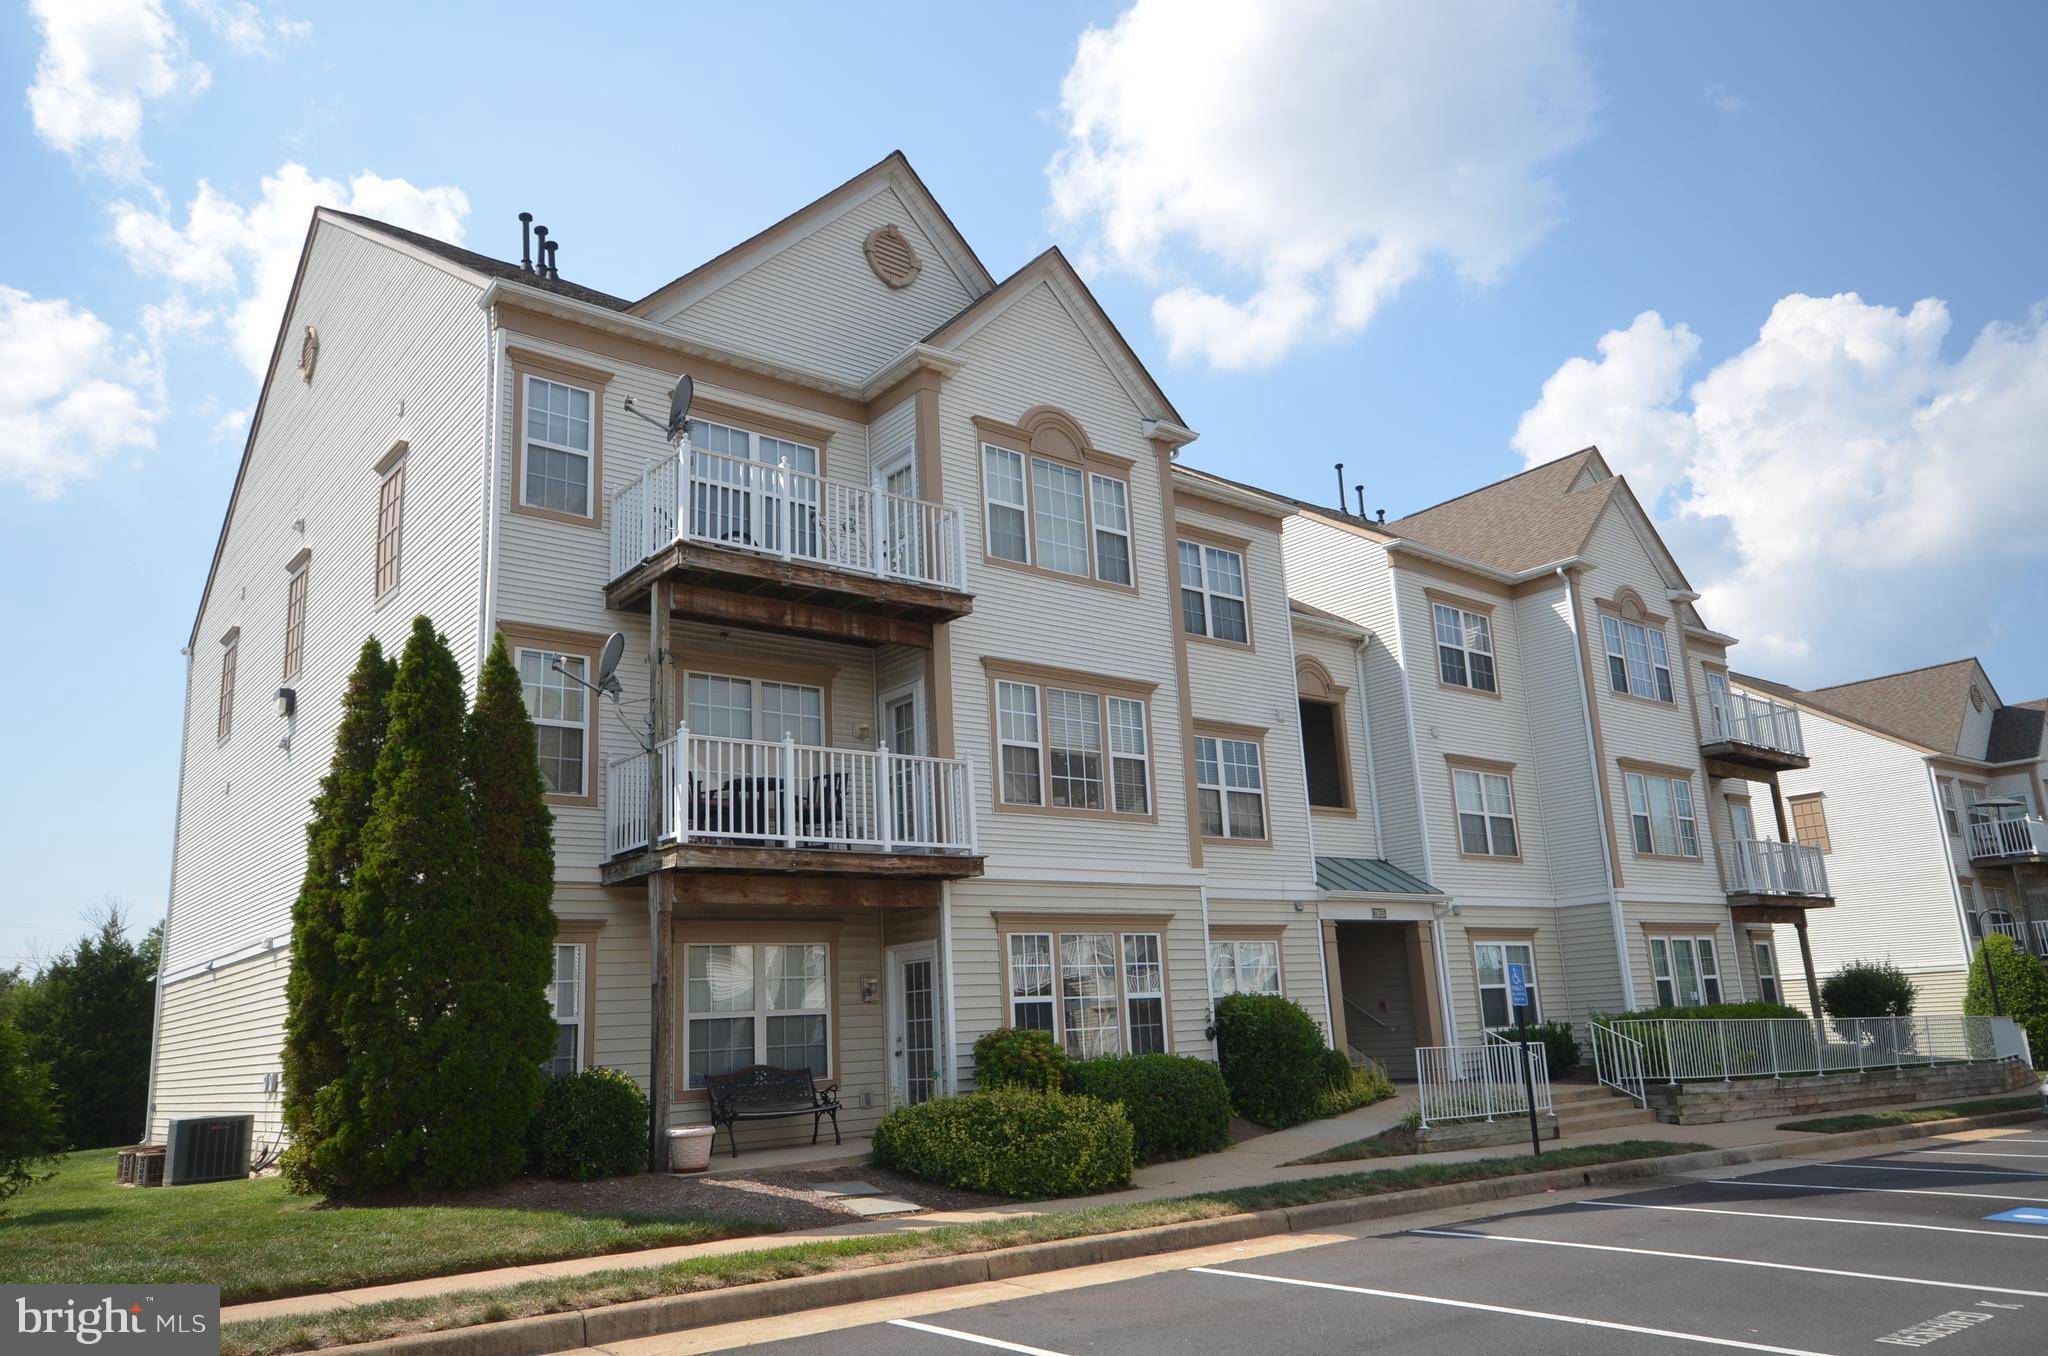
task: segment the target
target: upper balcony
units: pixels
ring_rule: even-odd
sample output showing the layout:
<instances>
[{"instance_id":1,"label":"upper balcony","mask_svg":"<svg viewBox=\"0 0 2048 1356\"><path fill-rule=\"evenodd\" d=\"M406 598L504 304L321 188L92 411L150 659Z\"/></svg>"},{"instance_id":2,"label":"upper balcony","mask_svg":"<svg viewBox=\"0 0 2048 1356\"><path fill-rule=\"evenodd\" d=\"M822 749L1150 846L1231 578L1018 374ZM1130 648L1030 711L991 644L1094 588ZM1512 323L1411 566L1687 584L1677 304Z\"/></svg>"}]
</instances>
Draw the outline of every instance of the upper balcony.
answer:
<instances>
[{"instance_id":1,"label":"upper balcony","mask_svg":"<svg viewBox=\"0 0 2048 1356\"><path fill-rule=\"evenodd\" d=\"M1751 772L1771 773L1809 767L1798 710L1793 706L1740 690L1710 686L1702 710L1702 752L1712 775L1742 777Z\"/></svg>"},{"instance_id":2,"label":"upper balcony","mask_svg":"<svg viewBox=\"0 0 2048 1356\"><path fill-rule=\"evenodd\" d=\"M1756 839L1734 839L1720 843L1719 853L1725 893L1732 898L1757 903L1812 907L1832 904L1824 854L1815 846Z\"/></svg>"},{"instance_id":3,"label":"upper balcony","mask_svg":"<svg viewBox=\"0 0 2048 1356\"><path fill-rule=\"evenodd\" d=\"M796 613L820 608L925 626L969 614L962 517L956 508L891 493L879 479L866 486L693 447L686 440L675 455L657 462L612 496L609 506L611 573L606 605L617 610L636 606L658 580L679 584L677 612L705 614L708 620L738 619L731 598L753 598ZM700 609L687 605L698 594L707 595Z\"/></svg>"},{"instance_id":4,"label":"upper balcony","mask_svg":"<svg viewBox=\"0 0 2048 1356\"><path fill-rule=\"evenodd\" d=\"M2038 817L2015 817L1971 821L1965 827L1965 841L1969 857L1973 864L2019 865L2048 863L2048 823Z\"/></svg>"},{"instance_id":5,"label":"upper balcony","mask_svg":"<svg viewBox=\"0 0 2048 1356\"><path fill-rule=\"evenodd\" d=\"M605 780L606 884L616 884L669 868L708 873L889 877L907 880L955 879L980 875L972 761L865 750L697 735L684 726L652 750L608 761Z\"/></svg>"}]
</instances>

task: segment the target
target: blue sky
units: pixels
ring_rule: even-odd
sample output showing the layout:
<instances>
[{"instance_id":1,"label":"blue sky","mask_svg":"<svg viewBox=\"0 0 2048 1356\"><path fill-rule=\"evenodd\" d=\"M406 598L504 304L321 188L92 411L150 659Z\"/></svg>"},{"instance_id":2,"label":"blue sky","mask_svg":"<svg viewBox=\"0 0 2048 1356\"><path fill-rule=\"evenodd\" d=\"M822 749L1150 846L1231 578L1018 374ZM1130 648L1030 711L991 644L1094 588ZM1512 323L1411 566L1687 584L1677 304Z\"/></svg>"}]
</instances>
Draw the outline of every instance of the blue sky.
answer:
<instances>
[{"instance_id":1,"label":"blue sky","mask_svg":"<svg viewBox=\"0 0 2048 1356\"><path fill-rule=\"evenodd\" d=\"M521 208L555 228L567 277L639 296L900 146L998 277L1054 242L1065 247L1201 437L1194 463L1313 499L1329 497L1335 460L1393 517L1596 440L1651 504L1716 623L1745 637L1736 663L1811 685L1978 653L2008 701L2042 696L2048 351L2037 308L2048 299L2045 11L2040 6L1760 5L1260 6L1261 19L1126 4L892 5L892 23L843 6L260 6L241 0L55 0L0 12L0 353L0 617L24 641L0 679L20 773L0 790L0 966L69 942L81 911L108 894L160 915L170 855L184 643L241 447L241 426L309 202L331 196L507 254Z\"/></svg>"}]
</instances>

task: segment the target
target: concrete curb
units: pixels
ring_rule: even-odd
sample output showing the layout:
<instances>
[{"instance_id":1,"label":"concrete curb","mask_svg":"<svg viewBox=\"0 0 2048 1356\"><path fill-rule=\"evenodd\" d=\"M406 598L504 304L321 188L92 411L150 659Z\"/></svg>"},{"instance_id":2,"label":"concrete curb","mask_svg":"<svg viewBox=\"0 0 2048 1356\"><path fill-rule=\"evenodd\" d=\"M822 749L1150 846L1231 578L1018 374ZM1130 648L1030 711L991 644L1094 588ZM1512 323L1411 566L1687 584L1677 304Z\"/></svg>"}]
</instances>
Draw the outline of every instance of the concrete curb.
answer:
<instances>
[{"instance_id":1,"label":"concrete curb","mask_svg":"<svg viewBox=\"0 0 2048 1356\"><path fill-rule=\"evenodd\" d=\"M1532 1173L1185 1222L1176 1224L708 1290L321 1349L336 1356L536 1356L684 1330L1235 1242L1282 1233L1317 1231L1342 1225L1566 1189L1620 1183L1676 1173L1797 1157L2041 1119L2043 1111L2031 1109L1924 1123Z\"/></svg>"}]
</instances>

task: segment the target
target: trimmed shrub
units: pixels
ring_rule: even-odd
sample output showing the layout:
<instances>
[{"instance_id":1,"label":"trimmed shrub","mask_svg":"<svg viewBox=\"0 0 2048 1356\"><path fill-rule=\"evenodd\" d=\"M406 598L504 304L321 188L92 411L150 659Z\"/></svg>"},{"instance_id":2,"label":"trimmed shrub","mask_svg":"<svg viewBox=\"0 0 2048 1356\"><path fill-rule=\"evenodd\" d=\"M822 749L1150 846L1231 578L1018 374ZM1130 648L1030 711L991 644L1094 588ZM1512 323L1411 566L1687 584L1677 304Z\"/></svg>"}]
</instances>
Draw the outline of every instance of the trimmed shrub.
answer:
<instances>
[{"instance_id":1,"label":"trimmed shrub","mask_svg":"<svg viewBox=\"0 0 2048 1356\"><path fill-rule=\"evenodd\" d=\"M649 1104L636 1082L616 1069L599 1067L547 1079L527 1132L528 1168L539 1175L580 1181L636 1173L645 1166Z\"/></svg>"},{"instance_id":2,"label":"trimmed shrub","mask_svg":"<svg viewBox=\"0 0 2048 1356\"><path fill-rule=\"evenodd\" d=\"M1317 1116L1326 1118L1392 1098L1397 1090L1385 1073L1375 1066L1350 1067L1346 1058L1342 1076L1325 1091L1318 1103Z\"/></svg>"},{"instance_id":3,"label":"trimmed shrub","mask_svg":"<svg viewBox=\"0 0 2048 1356\"><path fill-rule=\"evenodd\" d=\"M1964 1006L1967 1015L1994 1015L1986 971L1987 964L1994 966L1998 992L1998 1006L2004 1015L2014 1018L2026 1032L2037 1068L2048 1061L2048 972L2039 961L2021 951L2011 937L1994 933L1979 943L1971 962Z\"/></svg>"},{"instance_id":4,"label":"trimmed shrub","mask_svg":"<svg viewBox=\"0 0 2048 1356\"><path fill-rule=\"evenodd\" d=\"M1134 1131L1123 1106L1090 1097L1004 1086L897 1108L877 1123L872 1140L875 1159L880 1164L947 1187L1026 1199L1099 1192L1128 1184L1133 1167Z\"/></svg>"},{"instance_id":5,"label":"trimmed shrub","mask_svg":"<svg viewBox=\"0 0 2048 1356\"><path fill-rule=\"evenodd\" d=\"M1229 1144L1230 1097L1220 1072L1210 1061L1166 1054L1107 1057L1076 1061L1067 1068L1067 1091L1122 1105L1135 1130L1134 1155L1142 1163L1188 1157L1220 1150Z\"/></svg>"},{"instance_id":6,"label":"trimmed shrub","mask_svg":"<svg viewBox=\"0 0 2048 1356\"><path fill-rule=\"evenodd\" d=\"M976 1086L982 1089L1016 1086L1041 1091L1057 1091L1065 1084L1071 1062L1063 1047L1046 1031L1000 1027L986 1033L975 1042L974 1051Z\"/></svg>"},{"instance_id":7,"label":"trimmed shrub","mask_svg":"<svg viewBox=\"0 0 2048 1356\"><path fill-rule=\"evenodd\" d=\"M1810 1020L1809 1014L1788 1005L1757 1001L1753 1002L1712 1004L1689 1007L1657 1008L1612 1013L1592 1012L1591 1019L1602 1023L1641 1020L1774 1019Z\"/></svg>"},{"instance_id":8,"label":"trimmed shrub","mask_svg":"<svg viewBox=\"0 0 2048 1356\"><path fill-rule=\"evenodd\" d=\"M1857 961L1844 966L1822 983L1820 989L1822 1007L1833 1021L1837 1031L1847 1037L1854 1019L1911 1015L1915 999L1915 987L1906 973L1888 961Z\"/></svg>"},{"instance_id":9,"label":"trimmed shrub","mask_svg":"<svg viewBox=\"0 0 2048 1356\"><path fill-rule=\"evenodd\" d=\"M1518 1026L1500 1032L1506 1040L1536 1042L1544 1045L1548 1075L1555 1080L1578 1068L1584 1056L1570 1023L1554 1021L1545 1023Z\"/></svg>"},{"instance_id":10,"label":"trimmed shrub","mask_svg":"<svg viewBox=\"0 0 2048 1356\"><path fill-rule=\"evenodd\" d=\"M1326 1060L1332 1054L1317 1023L1296 1003L1276 995L1231 994L1216 1002L1215 1017L1219 1060L1235 1111L1253 1122L1278 1130L1316 1117L1333 1080L1334 1065Z\"/></svg>"},{"instance_id":11,"label":"trimmed shrub","mask_svg":"<svg viewBox=\"0 0 2048 1356\"><path fill-rule=\"evenodd\" d=\"M0 1203L48 1175L56 1161L55 1155L64 1145L56 1100L47 1068L28 1060L24 1042L9 1013L0 1008Z\"/></svg>"}]
</instances>

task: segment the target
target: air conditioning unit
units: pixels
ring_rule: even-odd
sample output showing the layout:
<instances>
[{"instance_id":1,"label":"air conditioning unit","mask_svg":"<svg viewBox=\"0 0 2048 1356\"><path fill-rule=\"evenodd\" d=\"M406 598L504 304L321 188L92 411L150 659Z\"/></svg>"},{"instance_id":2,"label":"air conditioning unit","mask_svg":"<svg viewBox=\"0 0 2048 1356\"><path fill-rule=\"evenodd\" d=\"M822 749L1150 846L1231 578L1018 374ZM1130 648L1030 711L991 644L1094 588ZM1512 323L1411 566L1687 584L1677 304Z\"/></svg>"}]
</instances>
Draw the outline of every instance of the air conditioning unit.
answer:
<instances>
[{"instance_id":1,"label":"air conditioning unit","mask_svg":"<svg viewBox=\"0 0 2048 1356\"><path fill-rule=\"evenodd\" d=\"M175 1185L245 1179L249 1174L253 1134L253 1114L170 1120L168 1128L164 1185Z\"/></svg>"}]
</instances>

